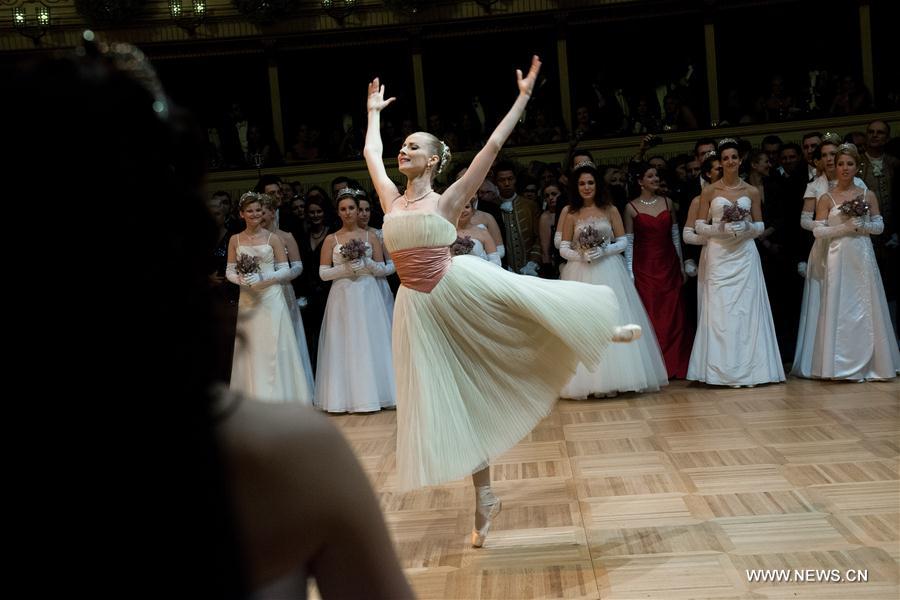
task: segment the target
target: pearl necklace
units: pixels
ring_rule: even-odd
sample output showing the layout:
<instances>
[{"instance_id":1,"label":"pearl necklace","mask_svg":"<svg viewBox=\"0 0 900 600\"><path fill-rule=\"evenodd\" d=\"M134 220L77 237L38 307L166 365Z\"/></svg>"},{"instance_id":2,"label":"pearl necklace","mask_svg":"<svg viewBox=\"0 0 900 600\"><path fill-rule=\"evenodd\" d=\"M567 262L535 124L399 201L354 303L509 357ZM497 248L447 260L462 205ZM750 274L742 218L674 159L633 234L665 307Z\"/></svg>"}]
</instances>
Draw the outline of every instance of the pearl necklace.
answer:
<instances>
[{"instance_id":1,"label":"pearl necklace","mask_svg":"<svg viewBox=\"0 0 900 600\"><path fill-rule=\"evenodd\" d=\"M745 184L742 180L739 180L738 184L734 186L729 186L724 183L724 181L720 181L721 184L724 189L733 190L739 189L739 188Z\"/></svg>"},{"instance_id":2,"label":"pearl necklace","mask_svg":"<svg viewBox=\"0 0 900 600\"><path fill-rule=\"evenodd\" d=\"M638 198L639 202L640 202L644 205L648 206L652 206L656 204L658 202L659 198L658 196L654 196L651 200L648 201L641 198Z\"/></svg>"},{"instance_id":3,"label":"pearl necklace","mask_svg":"<svg viewBox=\"0 0 900 600\"><path fill-rule=\"evenodd\" d=\"M404 192L404 198L406 203L405 205L406 209L410 205L418 202L423 199L430 194L434 190L429 190L419 197L411 201Z\"/></svg>"}]
</instances>

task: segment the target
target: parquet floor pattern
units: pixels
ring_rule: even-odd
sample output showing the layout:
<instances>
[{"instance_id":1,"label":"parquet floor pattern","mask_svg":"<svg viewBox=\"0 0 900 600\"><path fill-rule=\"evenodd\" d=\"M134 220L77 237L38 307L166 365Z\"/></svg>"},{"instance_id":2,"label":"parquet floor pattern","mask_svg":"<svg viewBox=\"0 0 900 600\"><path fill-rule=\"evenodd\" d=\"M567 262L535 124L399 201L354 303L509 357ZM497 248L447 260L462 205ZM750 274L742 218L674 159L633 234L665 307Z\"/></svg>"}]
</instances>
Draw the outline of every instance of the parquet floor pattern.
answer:
<instances>
[{"instance_id":1,"label":"parquet floor pattern","mask_svg":"<svg viewBox=\"0 0 900 600\"><path fill-rule=\"evenodd\" d=\"M582 598L623 599L849 598L858 599L900 599L900 382L834 383L791 379L785 384L733 390L675 381L659 393L625 395L611 399L561 402L529 436L492 463L492 480L504 506L483 549L472 549L467 542L475 512L470 479L400 495L395 489L395 412L332 417L353 447L377 493L402 564L418 596L423 599L469 599ZM748 569L867 570L868 582L749 582Z\"/></svg>"}]
</instances>

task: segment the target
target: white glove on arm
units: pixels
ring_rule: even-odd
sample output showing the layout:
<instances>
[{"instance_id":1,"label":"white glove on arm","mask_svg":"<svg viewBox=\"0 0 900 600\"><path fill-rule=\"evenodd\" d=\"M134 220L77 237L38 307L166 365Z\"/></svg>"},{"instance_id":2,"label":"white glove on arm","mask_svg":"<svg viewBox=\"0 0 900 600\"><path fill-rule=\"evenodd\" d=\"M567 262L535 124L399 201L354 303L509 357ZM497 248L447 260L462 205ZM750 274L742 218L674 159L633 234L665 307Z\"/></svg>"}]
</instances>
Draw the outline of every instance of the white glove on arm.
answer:
<instances>
[{"instance_id":1,"label":"white glove on arm","mask_svg":"<svg viewBox=\"0 0 900 600\"><path fill-rule=\"evenodd\" d=\"M873 235L878 235L884 232L884 222L881 215L870 216L868 220L863 217L855 217L849 221L853 224L858 232Z\"/></svg>"},{"instance_id":2,"label":"white glove on arm","mask_svg":"<svg viewBox=\"0 0 900 600\"><path fill-rule=\"evenodd\" d=\"M589 262L589 260L579 252L573 249L570 241L562 241L560 245L560 255L568 261L583 262Z\"/></svg>"},{"instance_id":3,"label":"white glove on arm","mask_svg":"<svg viewBox=\"0 0 900 600\"><path fill-rule=\"evenodd\" d=\"M685 226L683 230L683 239L685 243L693 245L707 245L707 238L698 235L693 226Z\"/></svg>"},{"instance_id":4,"label":"white glove on arm","mask_svg":"<svg viewBox=\"0 0 900 600\"><path fill-rule=\"evenodd\" d=\"M826 225L822 222L816 222L820 224L813 230L813 234L816 239L831 239L837 237L850 235L856 232L853 221L848 221L848 222L833 226Z\"/></svg>"},{"instance_id":5,"label":"white glove on arm","mask_svg":"<svg viewBox=\"0 0 900 600\"><path fill-rule=\"evenodd\" d=\"M725 224L720 222L713 224L709 224L699 218L694 225L694 229L697 234L710 238L717 238L724 239L733 237L733 233L729 230L725 230Z\"/></svg>"},{"instance_id":6,"label":"white glove on arm","mask_svg":"<svg viewBox=\"0 0 900 600\"><path fill-rule=\"evenodd\" d=\"M632 233L630 233L625 235L626 241L626 247L624 251L625 252L626 264L627 270L632 279L634 279L633 270L633 243L634 237Z\"/></svg>"},{"instance_id":7,"label":"white glove on arm","mask_svg":"<svg viewBox=\"0 0 900 600\"><path fill-rule=\"evenodd\" d=\"M814 214L810 211L801 211L800 224L801 228L808 231L813 231L816 227L814 219Z\"/></svg>"},{"instance_id":8,"label":"white glove on arm","mask_svg":"<svg viewBox=\"0 0 900 600\"><path fill-rule=\"evenodd\" d=\"M681 244L681 240L677 224L673 223L671 227L671 235L672 241L676 251L679 261L683 262L683 257Z\"/></svg>"},{"instance_id":9,"label":"white glove on arm","mask_svg":"<svg viewBox=\"0 0 900 600\"><path fill-rule=\"evenodd\" d=\"M349 263L343 263L333 266L319 265L319 276L324 281L332 281L337 279L354 277L357 274L350 268Z\"/></svg>"}]
</instances>

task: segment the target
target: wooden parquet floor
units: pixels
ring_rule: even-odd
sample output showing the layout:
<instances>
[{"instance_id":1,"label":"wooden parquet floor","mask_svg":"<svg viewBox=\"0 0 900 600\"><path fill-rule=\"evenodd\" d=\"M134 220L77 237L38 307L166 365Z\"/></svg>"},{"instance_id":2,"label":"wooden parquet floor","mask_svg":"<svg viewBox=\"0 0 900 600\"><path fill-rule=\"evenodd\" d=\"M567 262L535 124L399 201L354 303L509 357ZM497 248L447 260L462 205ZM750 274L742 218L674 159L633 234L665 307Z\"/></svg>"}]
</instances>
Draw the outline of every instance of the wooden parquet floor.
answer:
<instances>
[{"instance_id":1,"label":"wooden parquet floor","mask_svg":"<svg viewBox=\"0 0 900 600\"><path fill-rule=\"evenodd\" d=\"M395 413L332 417L353 446L377 493L402 564L418 596L423 599L458 599L593 598L730 599L735 598L900 599L900 382L855 384L790 380L785 384L733 390L675 381L661 392L590 401L562 401L527 438L492 463L492 480L504 506L483 549L473 549L467 544L475 510L470 479L404 494L395 492ZM797 581L793 570L820 569L845 579L847 571L866 571L868 582ZM792 581L748 582L748 569L789 569Z\"/></svg>"}]
</instances>

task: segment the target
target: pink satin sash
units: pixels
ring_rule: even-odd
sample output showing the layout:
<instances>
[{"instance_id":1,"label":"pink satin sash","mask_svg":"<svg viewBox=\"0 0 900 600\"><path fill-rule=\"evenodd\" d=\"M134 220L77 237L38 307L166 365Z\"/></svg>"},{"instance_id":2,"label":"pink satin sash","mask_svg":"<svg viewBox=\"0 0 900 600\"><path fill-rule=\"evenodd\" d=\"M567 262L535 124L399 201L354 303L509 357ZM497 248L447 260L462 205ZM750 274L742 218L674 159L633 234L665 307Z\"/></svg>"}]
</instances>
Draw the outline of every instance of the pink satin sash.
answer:
<instances>
[{"instance_id":1,"label":"pink satin sash","mask_svg":"<svg viewBox=\"0 0 900 600\"><path fill-rule=\"evenodd\" d=\"M449 247L427 247L413 248L392 252L391 256L402 284L407 287L420 292L430 293L449 269L452 263Z\"/></svg>"}]
</instances>

